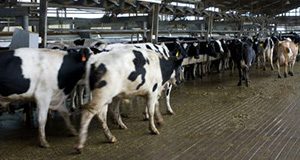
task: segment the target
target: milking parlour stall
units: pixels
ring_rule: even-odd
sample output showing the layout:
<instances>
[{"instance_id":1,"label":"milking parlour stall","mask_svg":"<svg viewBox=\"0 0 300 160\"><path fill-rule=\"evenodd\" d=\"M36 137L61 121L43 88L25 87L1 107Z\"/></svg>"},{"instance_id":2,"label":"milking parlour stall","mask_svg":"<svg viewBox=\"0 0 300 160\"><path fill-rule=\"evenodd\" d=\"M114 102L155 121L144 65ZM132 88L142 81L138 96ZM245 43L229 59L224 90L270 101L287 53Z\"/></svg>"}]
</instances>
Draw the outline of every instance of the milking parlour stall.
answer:
<instances>
[{"instance_id":1,"label":"milking parlour stall","mask_svg":"<svg viewBox=\"0 0 300 160\"><path fill-rule=\"evenodd\" d=\"M300 68L299 57L300 35L300 0L279 0L275 1L263 0L0 0L0 160L64 159L151 160L262 160L266 159L279 160L300 160Z\"/></svg>"}]
</instances>

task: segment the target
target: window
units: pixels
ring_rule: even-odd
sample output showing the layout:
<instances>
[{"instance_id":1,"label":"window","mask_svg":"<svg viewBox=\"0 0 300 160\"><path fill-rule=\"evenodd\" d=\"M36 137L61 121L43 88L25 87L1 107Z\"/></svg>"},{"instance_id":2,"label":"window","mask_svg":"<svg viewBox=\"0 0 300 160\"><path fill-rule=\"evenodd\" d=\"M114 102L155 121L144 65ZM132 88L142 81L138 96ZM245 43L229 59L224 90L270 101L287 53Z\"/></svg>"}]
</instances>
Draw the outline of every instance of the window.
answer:
<instances>
[{"instance_id":1,"label":"window","mask_svg":"<svg viewBox=\"0 0 300 160\"><path fill-rule=\"evenodd\" d=\"M293 9L285 13L283 13L276 15L276 17L283 16L300 16L300 7Z\"/></svg>"},{"instance_id":2,"label":"window","mask_svg":"<svg viewBox=\"0 0 300 160\"><path fill-rule=\"evenodd\" d=\"M216 12L220 12L220 9L215 7L210 7L208 8L207 8L204 10Z\"/></svg>"}]
</instances>

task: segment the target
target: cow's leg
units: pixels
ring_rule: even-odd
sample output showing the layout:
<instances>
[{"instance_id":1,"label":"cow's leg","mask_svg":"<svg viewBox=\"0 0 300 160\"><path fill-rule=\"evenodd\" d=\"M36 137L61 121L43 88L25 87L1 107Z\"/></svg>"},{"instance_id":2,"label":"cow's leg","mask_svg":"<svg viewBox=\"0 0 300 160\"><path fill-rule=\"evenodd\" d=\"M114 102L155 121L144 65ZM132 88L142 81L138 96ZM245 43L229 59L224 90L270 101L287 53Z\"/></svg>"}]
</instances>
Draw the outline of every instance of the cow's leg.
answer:
<instances>
[{"instance_id":1,"label":"cow's leg","mask_svg":"<svg viewBox=\"0 0 300 160\"><path fill-rule=\"evenodd\" d=\"M244 70L245 79L246 85L247 88L249 85L249 69L250 68L246 67L242 70Z\"/></svg>"},{"instance_id":2,"label":"cow's leg","mask_svg":"<svg viewBox=\"0 0 300 160\"><path fill-rule=\"evenodd\" d=\"M85 87L83 86L79 86L79 103L81 107L84 103L84 97Z\"/></svg>"},{"instance_id":3,"label":"cow's leg","mask_svg":"<svg viewBox=\"0 0 300 160\"><path fill-rule=\"evenodd\" d=\"M288 65L289 65L287 61L286 61L284 65L284 77L287 78L288 72Z\"/></svg>"},{"instance_id":4,"label":"cow's leg","mask_svg":"<svg viewBox=\"0 0 300 160\"><path fill-rule=\"evenodd\" d=\"M193 79L194 79L198 76L196 75L197 69L197 64L195 62L193 65Z\"/></svg>"},{"instance_id":5,"label":"cow's leg","mask_svg":"<svg viewBox=\"0 0 300 160\"><path fill-rule=\"evenodd\" d=\"M294 71L293 73L295 61L294 60L291 64L290 71L289 70L289 75L292 76L294 75Z\"/></svg>"},{"instance_id":6,"label":"cow's leg","mask_svg":"<svg viewBox=\"0 0 300 160\"><path fill-rule=\"evenodd\" d=\"M256 69L260 68L260 56L256 56L256 60L257 64L256 65Z\"/></svg>"},{"instance_id":7,"label":"cow's leg","mask_svg":"<svg viewBox=\"0 0 300 160\"><path fill-rule=\"evenodd\" d=\"M109 142L113 143L117 141L116 137L112 135L112 134L109 128L108 129L107 120L107 115L108 105L107 104L103 105L102 107L100 107L98 112L97 113L97 117L99 120L102 126L104 133L106 137L109 141Z\"/></svg>"},{"instance_id":8,"label":"cow's leg","mask_svg":"<svg viewBox=\"0 0 300 160\"><path fill-rule=\"evenodd\" d=\"M37 107L38 116L39 132L39 138L40 146L45 148L50 147L50 146L46 139L45 132L45 127L47 119L48 112L51 99L51 97L45 95L51 95L51 93L41 93L36 97Z\"/></svg>"},{"instance_id":9,"label":"cow's leg","mask_svg":"<svg viewBox=\"0 0 300 160\"><path fill-rule=\"evenodd\" d=\"M201 80L203 77L204 72L203 69L203 62L199 63L199 73Z\"/></svg>"},{"instance_id":10,"label":"cow's leg","mask_svg":"<svg viewBox=\"0 0 300 160\"><path fill-rule=\"evenodd\" d=\"M120 106L121 100L122 99L118 98L115 100L117 101L115 106L110 107L113 114L114 118L116 121L118 125L121 129L127 129L127 126L123 123L122 118L120 112Z\"/></svg>"},{"instance_id":11,"label":"cow's leg","mask_svg":"<svg viewBox=\"0 0 300 160\"><path fill-rule=\"evenodd\" d=\"M151 132L151 133L155 134L159 134L159 132L156 127L155 124L154 120L155 106L157 102L157 96L152 94L153 95L149 95L147 99L147 104L149 115L149 128Z\"/></svg>"},{"instance_id":12,"label":"cow's leg","mask_svg":"<svg viewBox=\"0 0 300 160\"><path fill-rule=\"evenodd\" d=\"M231 65L231 75L233 75L234 71L235 63L232 59L231 63L232 67Z\"/></svg>"},{"instance_id":13,"label":"cow's leg","mask_svg":"<svg viewBox=\"0 0 300 160\"><path fill-rule=\"evenodd\" d=\"M265 53L268 51L264 50L263 53L263 69L265 72L266 68L266 58L267 54Z\"/></svg>"},{"instance_id":14,"label":"cow's leg","mask_svg":"<svg viewBox=\"0 0 300 160\"><path fill-rule=\"evenodd\" d=\"M147 106L146 105L145 110L143 114L144 118L142 119L145 121L149 120L149 114Z\"/></svg>"},{"instance_id":15,"label":"cow's leg","mask_svg":"<svg viewBox=\"0 0 300 160\"><path fill-rule=\"evenodd\" d=\"M69 113L68 109L63 105L60 105L62 106L57 109L57 110L63 118L69 131L70 131L70 135L73 136L74 136L78 135L76 130L72 124L70 120Z\"/></svg>"},{"instance_id":16,"label":"cow's leg","mask_svg":"<svg viewBox=\"0 0 300 160\"><path fill-rule=\"evenodd\" d=\"M281 78L282 77L280 71L280 65L279 58L276 62L278 71L278 78Z\"/></svg>"},{"instance_id":17,"label":"cow's leg","mask_svg":"<svg viewBox=\"0 0 300 160\"><path fill-rule=\"evenodd\" d=\"M186 66L184 66L185 69L183 73L184 73L184 78L187 80L189 80L189 68L187 64Z\"/></svg>"},{"instance_id":18,"label":"cow's leg","mask_svg":"<svg viewBox=\"0 0 300 160\"><path fill-rule=\"evenodd\" d=\"M269 60L270 59L271 68L272 72L274 70L273 59L273 50L270 50L270 56Z\"/></svg>"},{"instance_id":19,"label":"cow's leg","mask_svg":"<svg viewBox=\"0 0 300 160\"><path fill-rule=\"evenodd\" d=\"M238 66L239 75L239 79L238 86L241 86L243 77L242 73L242 69L241 66Z\"/></svg>"},{"instance_id":20,"label":"cow's leg","mask_svg":"<svg viewBox=\"0 0 300 160\"><path fill-rule=\"evenodd\" d=\"M167 87L165 92L166 100L167 109L167 113L173 115L175 114L171 107L170 102L170 95L172 87L172 84L167 84Z\"/></svg>"},{"instance_id":21,"label":"cow's leg","mask_svg":"<svg viewBox=\"0 0 300 160\"><path fill-rule=\"evenodd\" d=\"M76 95L77 93L76 86L71 93L70 95L71 97L70 96L71 100L71 106L74 111L76 108Z\"/></svg>"},{"instance_id":22,"label":"cow's leg","mask_svg":"<svg viewBox=\"0 0 300 160\"><path fill-rule=\"evenodd\" d=\"M229 69L229 60L228 56L225 60L225 67L224 65L225 69L225 70Z\"/></svg>"},{"instance_id":23,"label":"cow's leg","mask_svg":"<svg viewBox=\"0 0 300 160\"><path fill-rule=\"evenodd\" d=\"M87 109L84 109L82 112L80 128L79 136L79 140L77 146L76 144L75 148L78 153L80 153L82 148L84 147L84 143L86 142L88 131L88 127L91 121L95 114L95 112Z\"/></svg>"},{"instance_id":24,"label":"cow's leg","mask_svg":"<svg viewBox=\"0 0 300 160\"><path fill-rule=\"evenodd\" d=\"M155 114L157 122L157 124L161 126L162 124L163 126L164 121L161 113L159 107L159 102L157 101L155 105Z\"/></svg>"}]
</instances>

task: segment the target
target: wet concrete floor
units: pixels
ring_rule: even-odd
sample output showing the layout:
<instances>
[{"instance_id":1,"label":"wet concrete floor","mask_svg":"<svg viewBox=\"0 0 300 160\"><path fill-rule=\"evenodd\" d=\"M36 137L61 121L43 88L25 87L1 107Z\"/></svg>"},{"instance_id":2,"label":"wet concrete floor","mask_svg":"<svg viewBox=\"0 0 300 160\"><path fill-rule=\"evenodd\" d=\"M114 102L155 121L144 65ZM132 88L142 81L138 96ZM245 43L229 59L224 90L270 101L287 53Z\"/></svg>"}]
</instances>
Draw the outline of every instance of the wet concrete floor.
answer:
<instances>
[{"instance_id":1,"label":"wet concrete floor","mask_svg":"<svg viewBox=\"0 0 300 160\"><path fill-rule=\"evenodd\" d=\"M296 64L294 77L278 79L275 71L262 71L253 68L250 75L251 81L250 87L237 87L237 74L230 76L229 72L213 75L199 79L188 81L173 90L171 98L171 103L177 115L164 115L165 124L159 128L161 135L150 135L148 129L148 122L143 120L142 113L144 109L145 103L141 101L130 109L124 109L128 116L124 120L129 130L120 130L113 122L108 125L119 141L114 144L107 143L106 139L96 118L92 121L86 146L80 155L73 154L73 146L78 138L68 136L61 117L49 118L46 129L46 136L52 148L45 149L37 147L37 130L24 127L21 114L0 116L0 159L108 159L134 159L152 160L159 159L163 160L220 159L236 160L247 159L277 159L292 160L300 159L300 64ZM161 111L165 113L164 100L161 100ZM73 121L78 127L78 118Z\"/></svg>"}]
</instances>

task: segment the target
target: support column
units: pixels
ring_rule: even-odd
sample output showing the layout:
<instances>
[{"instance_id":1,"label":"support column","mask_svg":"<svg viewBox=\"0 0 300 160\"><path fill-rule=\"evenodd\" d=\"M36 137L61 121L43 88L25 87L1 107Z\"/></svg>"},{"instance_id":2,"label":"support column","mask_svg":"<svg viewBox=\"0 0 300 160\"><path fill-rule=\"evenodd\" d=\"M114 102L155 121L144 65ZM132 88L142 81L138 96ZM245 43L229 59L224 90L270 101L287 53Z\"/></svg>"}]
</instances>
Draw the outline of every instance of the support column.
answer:
<instances>
[{"instance_id":1,"label":"support column","mask_svg":"<svg viewBox=\"0 0 300 160\"><path fill-rule=\"evenodd\" d=\"M155 4L154 9L154 16L153 29L153 33L155 37L153 40L154 41L152 42L157 44L158 42L158 38L159 22L159 8L160 8L158 4Z\"/></svg>"},{"instance_id":2,"label":"support column","mask_svg":"<svg viewBox=\"0 0 300 160\"><path fill-rule=\"evenodd\" d=\"M244 29L243 26L243 21L241 20L239 21L238 22L238 28L239 32L237 36L237 38L240 38L242 35Z\"/></svg>"},{"instance_id":3,"label":"support column","mask_svg":"<svg viewBox=\"0 0 300 160\"><path fill-rule=\"evenodd\" d=\"M158 4L154 4L153 10L152 10L151 14L148 15L148 17L147 28L150 29L150 32L147 33L147 42L156 43L158 42L158 32L159 26L158 28L159 22L159 16L158 18L159 12L159 6Z\"/></svg>"},{"instance_id":4,"label":"support column","mask_svg":"<svg viewBox=\"0 0 300 160\"><path fill-rule=\"evenodd\" d=\"M206 24L205 28L207 31L205 36L207 40L208 40L212 33L213 27L213 15L209 15L206 19Z\"/></svg>"},{"instance_id":5,"label":"support column","mask_svg":"<svg viewBox=\"0 0 300 160\"><path fill-rule=\"evenodd\" d=\"M45 48L46 47L47 39L47 14L48 0L40 0L40 6L39 15L40 13L39 20L39 36L40 36L42 40L41 44L41 48Z\"/></svg>"},{"instance_id":6,"label":"support column","mask_svg":"<svg viewBox=\"0 0 300 160\"><path fill-rule=\"evenodd\" d=\"M29 29L29 19L28 15L24 16L22 18L22 28L26 31L30 30Z\"/></svg>"}]
</instances>

